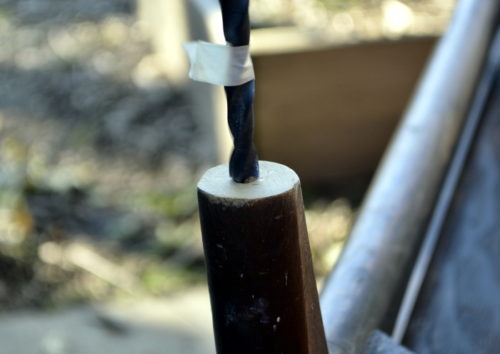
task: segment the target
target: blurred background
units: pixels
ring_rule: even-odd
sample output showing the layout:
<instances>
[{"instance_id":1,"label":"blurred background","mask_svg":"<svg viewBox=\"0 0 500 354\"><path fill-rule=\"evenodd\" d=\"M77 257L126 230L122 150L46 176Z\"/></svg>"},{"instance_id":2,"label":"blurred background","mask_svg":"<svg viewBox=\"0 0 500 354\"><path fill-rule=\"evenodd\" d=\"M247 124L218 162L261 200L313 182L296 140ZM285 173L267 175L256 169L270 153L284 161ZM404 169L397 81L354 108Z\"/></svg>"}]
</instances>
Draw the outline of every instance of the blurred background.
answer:
<instances>
[{"instance_id":1,"label":"blurred background","mask_svg":"<svg viewBox=\"0 0 500 354\"><path fill-rule=\"evenodd\" d=\"M187 81L187 60L180 45L187 40L203 39L223 43L217 0L0 0L0 338L2 353L214 353L196 200L196 182L206 168L228 160L231 144L225 120L225 103L222 88ZM436 40L446 26L455 2L448 0L251 0L252 50L257 79L256 116L256 140L261 158L286 164L297 171L303 183L308 229L319 284L335 263L378 162L407 103Z\"/></svg>"}]
</instances>

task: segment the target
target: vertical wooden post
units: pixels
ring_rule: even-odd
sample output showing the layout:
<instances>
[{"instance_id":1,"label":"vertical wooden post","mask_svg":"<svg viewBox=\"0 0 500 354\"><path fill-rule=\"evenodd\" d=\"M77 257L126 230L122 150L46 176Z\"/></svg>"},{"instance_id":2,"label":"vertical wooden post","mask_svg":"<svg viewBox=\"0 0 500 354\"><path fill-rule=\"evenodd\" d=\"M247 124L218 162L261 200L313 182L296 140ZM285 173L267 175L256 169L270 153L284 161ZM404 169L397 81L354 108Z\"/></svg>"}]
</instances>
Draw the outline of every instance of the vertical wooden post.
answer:
<instances>
[{"instance_id":1,"label":"vertical wooden post","mask_svg":"<svg viewBox=\"0 0 500 354\"><path fill-rule=\"evenodd\" d=\"M260 161L261 178L251 183L242 184L233 182L229 176L227 165L221 165L207 171L198 184L198 196L201 224L212 308L216 345L218 354L251 353L289 354L298 353L324 354L327 350L306 229L299 177L288 167L274 163Z\"/></svg>"}]
</instances>

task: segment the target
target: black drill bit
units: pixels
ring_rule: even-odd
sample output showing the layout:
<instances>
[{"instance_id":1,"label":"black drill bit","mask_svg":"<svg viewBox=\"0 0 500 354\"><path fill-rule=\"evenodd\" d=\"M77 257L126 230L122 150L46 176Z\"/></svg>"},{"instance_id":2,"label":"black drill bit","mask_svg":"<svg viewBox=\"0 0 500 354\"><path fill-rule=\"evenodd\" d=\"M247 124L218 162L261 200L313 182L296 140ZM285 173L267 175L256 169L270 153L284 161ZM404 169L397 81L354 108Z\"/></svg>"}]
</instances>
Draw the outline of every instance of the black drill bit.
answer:
<instances>
[{"instance_id":1,"label":"black drill bit","mask_svg":"<svg viewBox=\"0 0 500 354\"><path fill-rule=\"evenodd\" d=\"M255 92L255 79L241 85L235 86L225 86L228 110L228 122L234 143L234 149L231 156L229 166L229 172L231 177L235 182L242 183L246 183L259 178L258 156L253 142L254 120L253 104ZM228 44L232 46L245 46L249 45L250 35L250 27L248 7L249 7L249 0L219 0L221 6L223 21L224 35Z\"/></svg>"}]
</instances>

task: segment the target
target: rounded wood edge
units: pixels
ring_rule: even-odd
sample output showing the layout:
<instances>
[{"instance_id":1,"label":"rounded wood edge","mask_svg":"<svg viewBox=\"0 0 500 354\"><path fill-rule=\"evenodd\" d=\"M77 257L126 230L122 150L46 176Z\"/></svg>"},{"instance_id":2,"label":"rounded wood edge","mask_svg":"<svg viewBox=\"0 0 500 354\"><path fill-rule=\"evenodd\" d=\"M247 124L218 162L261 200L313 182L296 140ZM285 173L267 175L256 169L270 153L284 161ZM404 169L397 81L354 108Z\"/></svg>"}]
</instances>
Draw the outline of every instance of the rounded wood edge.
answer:
<instances>
[{"instance_id":1,"label":"rounded wood edge","mask_svg":"<svg viewBox=\"0 0 500 354\"><path fill-rule=\"evenodd\" d=\"M219 165L206 171L198 183L198 191L204 194L213 202L223 203L236 206L245 204L251 201L268 198L289 192L296 189L300 184L300 180L297 174L291 169L284 165L272 162L264 161L259 161L260 174L260 178L250 183L236 183L229 177L228 164Z\"/></svg>"}]
</instances>

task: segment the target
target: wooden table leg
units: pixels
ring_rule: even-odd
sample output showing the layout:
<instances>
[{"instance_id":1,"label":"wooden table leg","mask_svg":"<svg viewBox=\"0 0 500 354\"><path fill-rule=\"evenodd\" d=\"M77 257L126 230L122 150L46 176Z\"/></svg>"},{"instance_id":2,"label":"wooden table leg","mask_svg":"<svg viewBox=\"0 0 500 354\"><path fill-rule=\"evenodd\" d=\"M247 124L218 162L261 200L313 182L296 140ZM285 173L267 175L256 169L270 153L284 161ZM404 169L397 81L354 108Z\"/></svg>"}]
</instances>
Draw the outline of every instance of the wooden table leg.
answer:
<instances>
[{"instance_id":1,"label":"wooden table leg","mask_svg":"<svg viewBox=\"0 0 500 354\"><path fill-rule=\"evenodd\" d=\"M301 188L298 176L288 167L274 163L260 161L261 178L255 182L243 184L233 182L229 177L227 165L218 166L207 171L198 184L199 207L211 300L217 350L218 354L255 353L327 353L326 345L305 222Z\"/></svg>"}]
</instances>

